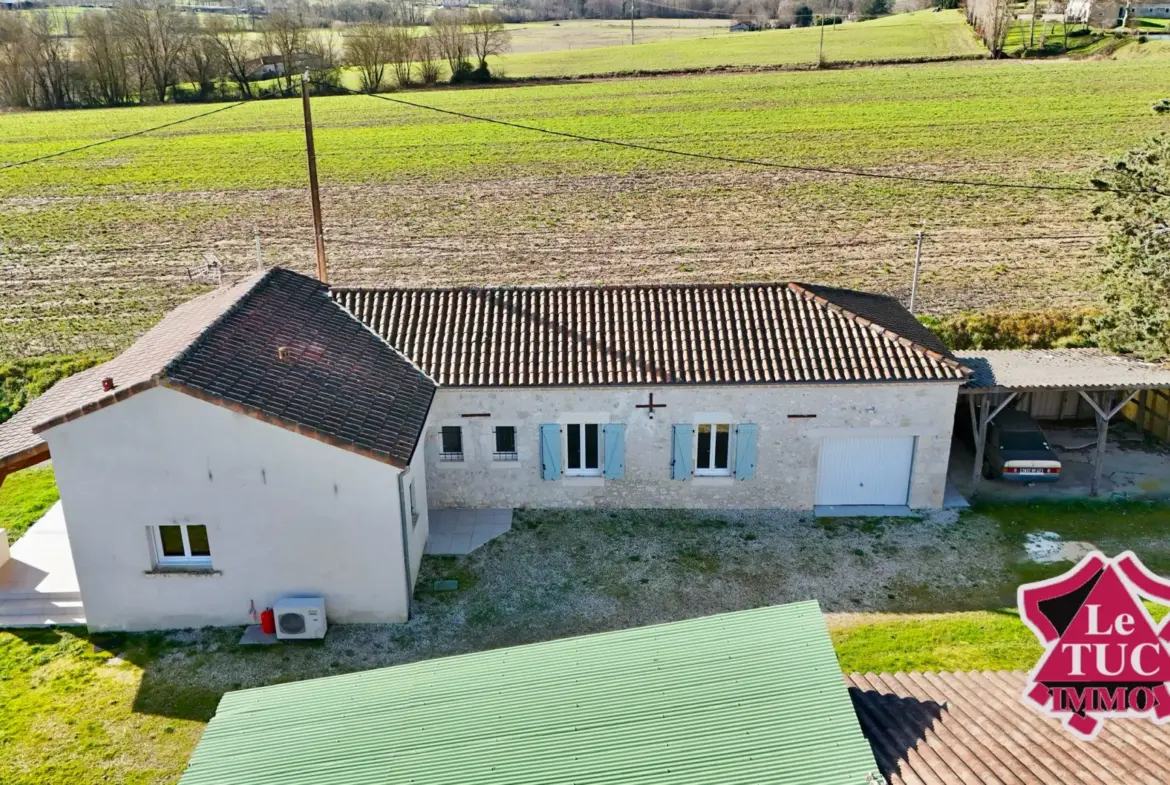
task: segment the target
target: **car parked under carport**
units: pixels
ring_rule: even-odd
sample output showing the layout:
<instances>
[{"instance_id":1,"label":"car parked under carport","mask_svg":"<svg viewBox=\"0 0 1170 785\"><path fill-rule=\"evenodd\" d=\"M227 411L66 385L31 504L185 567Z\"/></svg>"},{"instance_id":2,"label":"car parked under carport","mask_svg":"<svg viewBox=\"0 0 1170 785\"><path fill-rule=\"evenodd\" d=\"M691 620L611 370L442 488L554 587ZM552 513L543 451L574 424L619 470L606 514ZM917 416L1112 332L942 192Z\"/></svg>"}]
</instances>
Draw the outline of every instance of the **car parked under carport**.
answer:
<instances>
[{"instance_id":1,"label":"car parked under carport","mask_svg":"<svg viewBox=\"0 0 1170 785\"><path fill-rule=\"evenodd\" d=\"M998 479L1011 482L1055 482L1060 479L1062 466L1058 457L1049 444L1047 438L1037 422L1028 413L1017 410L1009 410L1001 413L999 417L990 424L982 467L983 476L988 479Z\"/></svg>"}]
</instances>

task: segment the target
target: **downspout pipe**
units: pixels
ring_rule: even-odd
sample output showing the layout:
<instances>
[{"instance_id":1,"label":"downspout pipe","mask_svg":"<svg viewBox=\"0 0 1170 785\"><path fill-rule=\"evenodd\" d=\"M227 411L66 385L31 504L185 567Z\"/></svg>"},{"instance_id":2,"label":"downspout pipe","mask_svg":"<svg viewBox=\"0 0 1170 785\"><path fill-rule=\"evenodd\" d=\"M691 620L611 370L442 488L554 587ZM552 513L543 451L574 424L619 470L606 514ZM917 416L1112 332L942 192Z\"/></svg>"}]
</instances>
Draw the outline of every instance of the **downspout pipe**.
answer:
<instances>
[{"instance_id":1,"label":"downspout pipe","mask_svg":"<svg viewBox=\"0 0 1170 785\"><path fill-rule=\"evenodd\" d=\"M407 617L408 622L412 617L412 602L413 586L411 572L411 562L409 546L409 529L407 524L408 512L406 508L407 504L404 481L405 472L399 472L397 478L402 550L404 565L404 582Z\"/></svg>"}]
</instances>

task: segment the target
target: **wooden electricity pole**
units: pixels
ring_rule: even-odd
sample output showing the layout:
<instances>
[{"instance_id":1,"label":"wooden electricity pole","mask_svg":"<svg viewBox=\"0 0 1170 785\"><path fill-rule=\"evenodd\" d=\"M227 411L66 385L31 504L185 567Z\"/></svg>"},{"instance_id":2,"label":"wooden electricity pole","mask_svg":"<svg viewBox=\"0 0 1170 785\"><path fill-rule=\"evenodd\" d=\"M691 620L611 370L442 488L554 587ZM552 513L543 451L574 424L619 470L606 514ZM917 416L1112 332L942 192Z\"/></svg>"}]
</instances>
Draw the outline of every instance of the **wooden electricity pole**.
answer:
<instances>
[{"instance_id":1,"label":"wooden electricity pole","mask_svg":"<svg viewBox=\"0 0 1170 785\"><path fill-rule=\"evenodd\" d=\"M912 289L910 297L909 310L912 315L915 311L920 267L921 254L924 235L924 230L918 230L916 240L916 248L914 262L912 285Z\"/></svg>"},{"instance_id":2,"label":"wooden electricity pole","mask_svg":"<svg viewBox=\"0 0 1170 785\"><path fill-rule=\"evenodd\" d=\"M824 62L823 57L824 32L825 28L825 18L824 14L821 14L820 21L820 37L818 53L817 67L819 68L823 67Z\"/></svg>"},{"instance_id":3,"label":"wooden electricity pole","mask_svg":"<svg viewBox=\"0 0 1170 785\"><path fill-rule=\"evenodd\" d=\"M634 46L634 0L629 0L630 35L630 44Z\"/></svg>"},{"instance_id":4,"label":"wooden electricity pole","mask_svg":"<svg viewBox=\"0 0 1170 785\"><path fill-rule=\"evenodd\" d=\"M325 251L322 215L318 183L310 101L310 88L309 75L307 71L302 75L301 83L308 167L316 249L317 275L320 281L328 282Z\"/></svg>"}]
</instances>

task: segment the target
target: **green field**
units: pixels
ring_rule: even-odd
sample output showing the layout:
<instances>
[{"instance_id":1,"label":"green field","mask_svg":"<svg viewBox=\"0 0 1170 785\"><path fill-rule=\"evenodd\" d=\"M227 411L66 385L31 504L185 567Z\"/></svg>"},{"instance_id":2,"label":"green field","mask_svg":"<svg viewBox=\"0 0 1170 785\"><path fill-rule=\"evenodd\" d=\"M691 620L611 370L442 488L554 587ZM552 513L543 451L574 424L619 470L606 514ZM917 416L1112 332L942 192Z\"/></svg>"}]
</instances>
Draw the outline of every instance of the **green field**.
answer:
<instances>
[{"instance_id":1,"label":"green field","mask_svg":"<svg viewBox=\"0 0 1170 785\"><path fill-rule=\"evenodd\" d=\"M852 285L905 296L909 286L914 229L928 229L920 301L927 312L1093 305L1098 300L1086 268L1096 259L1088 212L1096 196L912 185L705 162L548 137L354 96L313 101L332 279L343 284L792 279ZM1166 127L1170 119L1149 109L1165 93L1170 60L1155 56L1085 62L975 62L787 73L720 75L411 93L406 98L443 107L589 135L787 163L870 168L919 175L1081 185L1111 157ZM299 100L261 101L146 136L0 173L0 357L119 348L173 305L210 283L196 274L211 250L235 273L254 268L253 232L260 230L266 263L313 269ZM20 160L196 114L207 107L160 107L0 115L0 161Z\"/></svg>"},{"instance_id":2,"label":"green field","mask_svg":"<svg viewBox=\"0 0 1170 785\"><path fill-rule=\"evenodd\" d=\"M789 29L739 33L701 40L664 41L626 46L611 46L565 52L514 54L502 58L502 67L507 77L570 76L710 69L724 67L786 66L816 63L822 34L819 28ZM824 35L824 60L837 63L977 57L987 54L958 10L935 13L927 11L886 17L870 21L826 27Z\"/></svg>"}]
</instances>

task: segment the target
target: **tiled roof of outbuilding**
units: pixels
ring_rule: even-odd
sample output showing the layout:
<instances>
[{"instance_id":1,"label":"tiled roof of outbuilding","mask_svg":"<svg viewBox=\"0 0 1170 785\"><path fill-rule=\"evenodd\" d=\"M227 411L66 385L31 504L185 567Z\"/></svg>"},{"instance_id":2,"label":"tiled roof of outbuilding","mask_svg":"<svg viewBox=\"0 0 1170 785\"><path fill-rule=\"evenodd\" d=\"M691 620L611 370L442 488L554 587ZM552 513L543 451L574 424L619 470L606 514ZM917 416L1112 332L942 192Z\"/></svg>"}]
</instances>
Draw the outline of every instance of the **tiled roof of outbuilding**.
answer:
<instances>
[{"instance_id":1,"label":"tiled roof of outbuilding","mask_svg":"<svg viewBox=\"0 0 1170 785\"><path fill-rule=\"evenodd\" d=\"M862 730L869 741L881 771L891 785L1004 785L1008 783L1073 783L1088 785L1127 785L1164 783L1170 766L1170 727L1146 720L1108 719L1095 742L1081 741L1062 728L1059 722L1028 708L1021 699L1027 678L1025 672L994 672L943 672L849 675L847 681Z\"/></svg>"},{"instance_id":2,"label":"tiled roof of outbuilding","mask_svg":"<svg viewBox=\"0 0 1170 785\"><path fill-rule=\"evenodd\" d=\"M177 308L114 360L61 381L0 427L0 472L45 451L39 432L112 404L153 386L166 386L338 446L400 466L407 465L419 440L436 386L431 379L332 300L324 283L277 267L229 287L205 294ZM114 380L114 392L102 390L102 378Z\"/></svg>"},{"instance_id":3,"label":"tiled roof of outbuilding","mask_svg":"<svg viewBox=\"0 0 1170 785\"><path fill-rule=\"evenodd\" d=\"M934 336L891 298L831 288L778 283L754 284L430 289L333 289L333 297L445 387L580 385L926 381L963 379L965 371Z\"/></svg>"}]
</instances>

